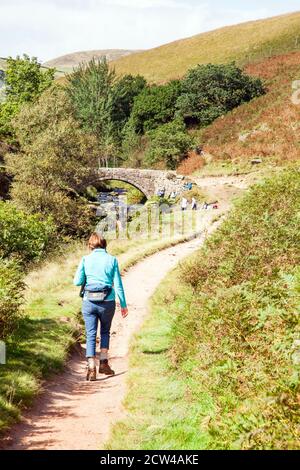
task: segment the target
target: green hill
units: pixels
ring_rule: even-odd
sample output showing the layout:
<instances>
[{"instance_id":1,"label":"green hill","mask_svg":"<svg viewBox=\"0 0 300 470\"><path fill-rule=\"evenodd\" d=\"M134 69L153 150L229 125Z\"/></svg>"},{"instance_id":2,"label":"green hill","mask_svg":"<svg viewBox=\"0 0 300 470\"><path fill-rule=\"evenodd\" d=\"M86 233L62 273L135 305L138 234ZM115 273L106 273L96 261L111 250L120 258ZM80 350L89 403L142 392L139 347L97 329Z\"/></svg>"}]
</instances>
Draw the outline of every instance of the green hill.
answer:
<instances>
[{"instance_id":1,"label":"green hill","mask_svg":"<svg viewBox=\"0 0 300 470\"><path fill-rule=\"evenodd\" d=\"M162 82L170 79L182 77L188 69L198 64L209 63L220 63L229 62L234 60L241 64L249 63L267 57L300 49L300 11L267 19L249 22L227 27L204 33L185 39L176 41L153 49L122 58L114 62L116 69L119 74L131 73L144 75L147 80L154 82Z\"/></svg>"}]
</instances>

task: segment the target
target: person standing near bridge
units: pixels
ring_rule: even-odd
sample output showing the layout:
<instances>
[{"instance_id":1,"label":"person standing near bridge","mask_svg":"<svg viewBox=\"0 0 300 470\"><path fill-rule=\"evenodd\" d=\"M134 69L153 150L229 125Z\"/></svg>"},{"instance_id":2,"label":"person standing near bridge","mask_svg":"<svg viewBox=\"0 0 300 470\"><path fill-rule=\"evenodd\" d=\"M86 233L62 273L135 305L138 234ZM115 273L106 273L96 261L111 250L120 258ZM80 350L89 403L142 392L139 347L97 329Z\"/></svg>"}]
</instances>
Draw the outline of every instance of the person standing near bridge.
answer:
<instances>
[{"instance_id":1,"label":"person standing near bridge","mask_svg":"<svg viewBox=\"0 0 300 470\"><path fill-rule=\"evenodd\" d=\"M81 295L83 298L82 311L85 323L86 333L86 355L88 363L87 381L95 381L97 377L96 364L96 340L98 324L100 321L100 328L101 344L99 373L107 375L114 375L114 371L110 367L108 361L108 355L110 340L110 331L112 322L116 308L116 303L115 298L117 293L121 307L121 313L124 319L128 314L128 310L124 290L117 259L106 252L106 248L107 244L105 239L99 234L95 232L91 235L88 245L91 252L88 256L83 257L78 267L74 280L74 284L81 287Z\"/></svg>"},{"instance_id":2,"label":"person standing near bridge","mask_svg":"<svg viewBox=\"0 0 300 470\"><path fill-rule=\"evenodd\" d=\"M187 201L186 197L182 197L181 204L181 210L184 211L187 209L188 203L188 199Z\"/></svg>"}]
</instances>

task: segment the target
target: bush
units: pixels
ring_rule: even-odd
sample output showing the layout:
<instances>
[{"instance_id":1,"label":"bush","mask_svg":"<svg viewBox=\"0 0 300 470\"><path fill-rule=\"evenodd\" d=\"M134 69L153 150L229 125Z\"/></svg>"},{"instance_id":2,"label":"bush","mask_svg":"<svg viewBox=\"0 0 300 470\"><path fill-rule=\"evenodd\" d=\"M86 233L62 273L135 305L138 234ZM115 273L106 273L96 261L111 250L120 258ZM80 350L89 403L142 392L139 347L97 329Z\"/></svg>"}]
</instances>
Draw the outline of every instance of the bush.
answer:
<instances>
[{"instance_id":1,"label":"bush","mask_svg":"<svg viewBox=\"0 0 300 470\"><path fill-rule=\"evenodd\" d=\"M22 262L26 263L32 260L36 260L40 258L50 240L54 229L50 219L46 221L42 221L40 217L36 215L28 215L21 211L16 209L11 203L0 202L0 257L17 256Z\"/></svg>"},{"instance_id":2,"label":"bush","mask_svg":"<svg viewBox=\"0 0 300 470\"><path fill-rule=\"evenodd\" d=\"M193 139L186 131L184 123L179 119L159 127L147 134L149 138L149 146L145 154L146 161L151 165L162 163L169 169L175 169L178 165L187 155L188 151L193 146Z\"/></svg>"},{"instance_id":3,"label":"bush","mask_svg":"<svg viewBox=\"0 0 300 470\"><path fill-rule=\"evenodd\" d=\"M189 384L196 397L207 395L211 403L209 431L215 448L276 449L298 448L299 442L299 408L297 404L300 389L299 374L299 333L300 239L299 224L300 202L300 169L290 169L252 188L235 208L227 220L206 244L196 257L184 265L181 271L185 294L180 299L178 312L180 319L174 327L174 344L172 356L184 374L188 372Z\"/></svg>"},{"instance_id":4,"label":"bush","mask_svg":"<svg viewBox=\"0 0 300 470\"><path fill-rule=\"evenodd\" d=\"M233 63L228 65L200 65L195 68L190 70L182 82L182 92L176 103L178 114L183 117L187 124L199 124L204 127L209 124L217 118L243 103L263 94L265 90L260 79L251 77L247 75Z\"/></svg>"},{"instance_id":5,"label":"bush","mask_svg":"<svg viewBox=\"0 0 300 470\"><path fill-rule=\"evenodd\" d=\"M146 87L147 83L144 77L140 76L126 75L116 81L112 88L111 95L111 117L114 127L119 135L121 134L122 130L130 117L134 104L136 98Z\"/></svg>"},{"instance_id":6,"label":"bush","mask_svg":"<svg viewBox=\"0 0 300 470\"><path fill-rule=\"evenodd\" d=\"M194 151L190 151L187 158L182 161L182 162L177 169L177 173L184 175L191 175L197 171L205 166L205 158L201 155Z\"/></svg>"},{"instance_id":7,"label":"bush","mask_svg":"<svg viewBox=\"0 0 300 470\"><path fill-rule=\"evenodd\" d=\"M11 122L14 116L19 112L20 106L18 103L11 102L7 101L9 102L0 103L0 135L9 140L12 140L13 129L12 128Z\"/></svg>"},{"instance_id":8,"label":"bush","mask_svg":"<svg viewBox=\"0 0 300 470\"><path fill-rule=\"evenodd\" d=\"M11 181L5 170L4 161L4 156L10 148L10 147L0 140L0 200L2 199L6 199L8 196L9 189Z\"/></svg>"},{"instance_id":9,"label":"bush","mask_svg":"<svg viewBox=\"0 0 300 470\"><path fill-rule=\"evenodd\" d=\"M39 96L50 86L54 79L54 69L43 70L40 63L34 58L24 55L22 58L18 56L15 58L8 58L6 64L5 81L6 89L5 87L6 102L0 105L0 134L13 139L13 133L12 120L18 113L24 103L30 103L36 101Z\"/></svg>"},{"instance_id":10,"label":"bush","mask_svg":"<svg viewBox=\"0 0 300 470\"><path fill-rule=\"evenodd\" d=\"M14 261L10 260L5 260L0 258L0 340L4 339L12 330L19 316L19 308L23 299L23 295L24 285L22 280L23 276L18 264Z\"/></svg>"},{"instance_id":11,"label":"bush","mask_svg":"<svg viewBox=\"0 0 300 470\"><path fill-rule=\"evenodd\" d=\"M143 164L145 149L147 143L145 136L137 134L131 121L129 120L123 129L122 134L122 155L124 162L127 167L133 167L140 168Z\"/></svg>"},{"instance_id":12,"label":"bush","mask_svg":"<svg viewBox=\"0 0 300 470\"><path fill-rule=\"evenodd\" d=\"M143 134L148 131L154 129L163 124L167 123L173 119L176 111L176 102L181 92L181 85L180 81L172 81L168 84L159 86L155 85L146 88L136 97L129 122L137 134Z\"/></svg>"}]
</instances>

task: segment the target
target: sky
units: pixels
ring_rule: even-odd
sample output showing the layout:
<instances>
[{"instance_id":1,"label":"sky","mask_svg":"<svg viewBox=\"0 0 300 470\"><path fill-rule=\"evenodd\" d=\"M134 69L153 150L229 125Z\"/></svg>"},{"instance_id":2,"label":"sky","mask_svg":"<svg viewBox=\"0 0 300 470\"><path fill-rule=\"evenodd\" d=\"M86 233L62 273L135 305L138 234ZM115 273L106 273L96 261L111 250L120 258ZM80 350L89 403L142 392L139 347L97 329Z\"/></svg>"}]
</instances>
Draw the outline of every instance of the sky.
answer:
<instances>
[{"instance_id":1,"label":"sky","mask_svg":"<svg viewBox=\"0 0 300 470\"><path fill-rule=\"evenodd\" d=\"M235 0L81 0L0 0L0 57L14 56L25 53L36 57L43 62L71 52L101 49L147 49L223 26L300 10L300 0L251 0L247 1Z\"/></svg>"}]
</instances>

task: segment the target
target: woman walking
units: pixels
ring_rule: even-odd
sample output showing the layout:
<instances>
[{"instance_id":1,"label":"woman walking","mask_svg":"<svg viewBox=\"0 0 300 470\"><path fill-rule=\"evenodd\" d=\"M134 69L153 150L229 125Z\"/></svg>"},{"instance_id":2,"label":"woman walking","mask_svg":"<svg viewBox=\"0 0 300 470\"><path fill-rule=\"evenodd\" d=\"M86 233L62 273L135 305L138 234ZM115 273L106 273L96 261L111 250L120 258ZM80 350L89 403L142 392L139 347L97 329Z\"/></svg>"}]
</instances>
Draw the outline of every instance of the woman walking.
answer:
<instances>
[{"instance_id":1,"label":"woman walking","mask_svg":"<svg viewBox=\"0 0 300 470\"><path fill-rule=\"evenodd\" d=\"M120 273L118 262L116 258L107 253L106 248L107 244L105 239L99 233L93 233L89 240L89 248L91 252L88 256L84 256L81 261L77 270L74 280L75 286L82 286L82 295L83 299L82 310L85 322L87 346L86 351L86 355L88 362L87 380L91 381L95 381L97 376L96 367L96 340L98 324L100 320L100 333L101 339L100 362L99 373L110 375L114 375L114 371L110 367L108 361L108 354L110 339L110 330L116 307L115 297L117 293L119 299L123 318L127 317L128 313L124 290Z\"/></svg>"}]
</instances>

